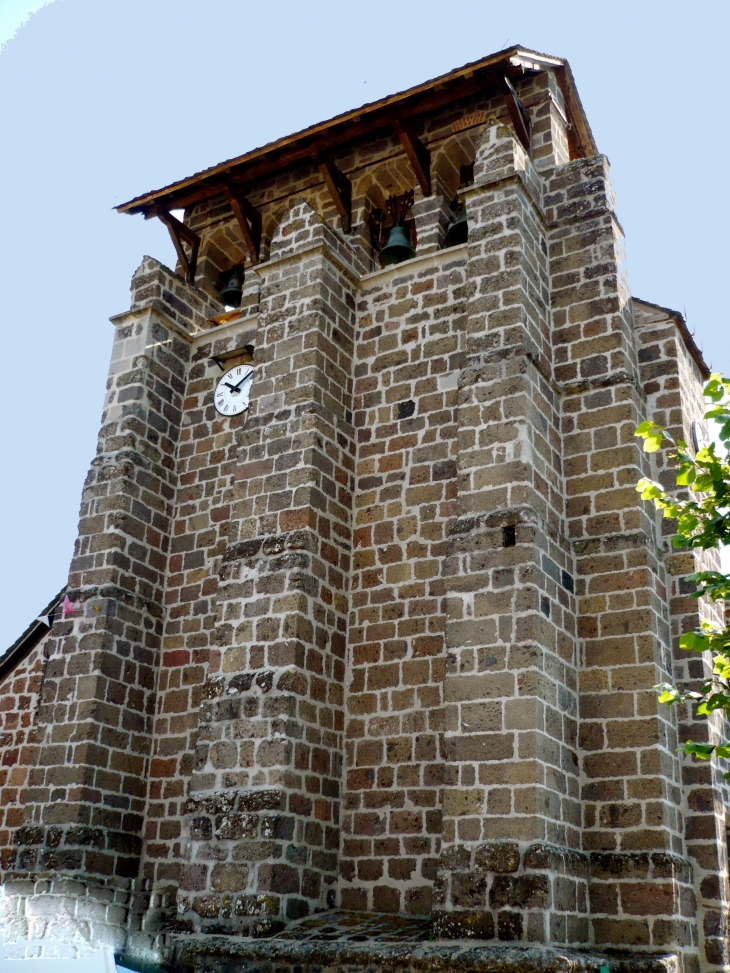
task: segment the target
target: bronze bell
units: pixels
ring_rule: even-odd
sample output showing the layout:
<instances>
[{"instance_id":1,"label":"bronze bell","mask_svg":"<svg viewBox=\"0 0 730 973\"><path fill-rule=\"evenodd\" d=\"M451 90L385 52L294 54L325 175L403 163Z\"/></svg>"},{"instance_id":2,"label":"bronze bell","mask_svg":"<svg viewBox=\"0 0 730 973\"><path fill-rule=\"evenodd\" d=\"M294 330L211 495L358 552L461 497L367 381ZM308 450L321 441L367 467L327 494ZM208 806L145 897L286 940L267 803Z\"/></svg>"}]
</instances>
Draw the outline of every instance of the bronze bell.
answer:
<instances>
[{"instance_id":1,"label":"bronze bell","mask_svg":"<svg viewBox=\"0 0 730 973\"><path fill-rule=\"evenodd\" d=\"M229 271L224 283L219 292L220 301L226 306L235 308L240 307L242 299L242 294L244 278L244 271L243 267L238 266L233 268Z\"/></svg>"},{"instance_id":2,"label":"bronze bell","mask_svg":"<svg viewBox=\"0 0 730 973\"><path fill-rule=\"evenodd\" d=\"M380 250L379 257L382 267L399 263L406 260L410 259L416 255L410 236L406 231L402 224L397 224L391 229L387 244Z\"/></svg>"},{"instance_id":3,"label":"bronze bell","mask_svg":"<svg viewBox=\"0 0 730 973\"><path fill-rule=\"evenodd\" d=\"M462 206L461 212L459 216L448 228L444 241L443 247L447 248L459 245L468 241L468 224L466 214L466 207Z\"/></svg>"}]
</instances>

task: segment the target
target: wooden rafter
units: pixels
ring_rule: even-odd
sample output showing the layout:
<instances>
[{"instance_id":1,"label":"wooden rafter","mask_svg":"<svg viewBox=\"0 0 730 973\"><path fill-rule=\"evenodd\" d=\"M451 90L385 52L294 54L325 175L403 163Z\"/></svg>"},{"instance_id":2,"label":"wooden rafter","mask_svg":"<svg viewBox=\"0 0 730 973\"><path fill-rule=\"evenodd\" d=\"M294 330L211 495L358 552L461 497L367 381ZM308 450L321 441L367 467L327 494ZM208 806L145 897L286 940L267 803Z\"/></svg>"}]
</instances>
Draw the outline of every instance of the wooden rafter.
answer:
<instances>
[{"instance_id":1,"label":"wooden rafter","mask_svg":"<svg viewBox=\"0 0 730 973\"><path fill-rule=\"evenodd\" d=\"M119 205L116 210L125 213L143 213L146 217L157 205L172 210L194 205L221 193L221 181L231 181L237 185L251 184L263 176L269 177L274 173L311 158L311 151L314 146L327 153L344 152L356 140L380 131L391 124L393 118L408 119L410 123L459 100L489 91L490 98L505 74L513 80L543 70L554 70L564 95L570 127L568 133L575 157L595 156L598 151L576 89L574 79L567 62L518 47L512 47L410 89L320 123L212 167L207 170Z\"/></svg>"},{"instance_id":2,"label":"wooden rafter","mask_svg":"<svg viewBox=\"0 0 730 973\"><path fill-rule=\"evenodd\" d=\"M431 196L431 186L430 153L420 140L399 121L395 120L392 124L395 131L399 138L409 160L410 165L424 196Z\"/></svg>"},{"instance_id":3,"label":"wooden rafter","mask_svg":"<svg viewBox=\"0 0 730 973\"><path fill-rule=\"evenodd\" d=\"M312 159L318 167L322 175L333 202L342 219L344 231L348 234L351 230L352 216L351 210L352 186L348 177L330 160L321 157L316 147L312 152Z\"/></svg>"},{"instance_id":4,"label":"wooden rafter","mask_svg":"<svg viewBox=\"0 0 730 973\"><path fill-rule=\"evenodd\" d=\"M584 112L581 103L569 65L566 63L555 68L556 79L563 95L569 121L568 128L568 137L571 159L595 156L599 154L597 147Z\"/></svg>"},{"instance_id":5,"label":"wooden rafter","mask_svg":"<svg viewBox=\"0 0 730 973\"><path fill-rule=\"evenodd\" d=\"M200 236L166 210L160 208L154 213L167 227L179 258L185 272L185 278L190 283L194 283L200 243ZM183 246L183 241L187 243L191 249L190 256L187 255Z\"/></svg>"},{"instance_id":6,"label":"wooden rafter","mask_svg":"<svg viewBox=\"0 0 730 973\"><path fill-rule=\"evenodd\" d=\"M252 263L258 263L260 256L260 249L262 230L262 214L247 199L245 195L237 193L229 183L223 183L223 190L228 200L240 229Z\"/></svg>"},{"instance_id":7,"label":"wooden rafter","mask_svg":"<svg viewBox=\"0 0 730 973\"><path fill-rule=\"evenodd\" d=\"M508 77L504 75L501 79L500 86L505 99L512 123L518 138L528 153L531 153L531 124L529 116L525 107Z\"/></svg>"}]
</instances>

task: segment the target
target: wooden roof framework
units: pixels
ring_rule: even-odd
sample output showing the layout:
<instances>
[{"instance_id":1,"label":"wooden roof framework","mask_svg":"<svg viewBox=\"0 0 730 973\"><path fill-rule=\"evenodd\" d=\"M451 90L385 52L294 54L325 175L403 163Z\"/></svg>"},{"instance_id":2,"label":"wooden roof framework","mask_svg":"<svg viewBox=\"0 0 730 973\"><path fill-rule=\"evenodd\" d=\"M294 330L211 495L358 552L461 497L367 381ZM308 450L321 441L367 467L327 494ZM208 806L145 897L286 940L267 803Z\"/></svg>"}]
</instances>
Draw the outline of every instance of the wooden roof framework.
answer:
<instances>
[{"instance_id":1,"label":"wooden roof framework","mask_svg":"<svg viewBox=\"0 0 730 973\"><path fill-rule=\"evenodd\" d=\"M364 135L387 131L396 133L418 185L425 196L432 195L430 151L418 135L422 117L454 101L492 88L503 92L512 124L521 143L531 151L530 118L511 82L525 73L553 69L564 97L568 117L571 158L598 154L567 61L515 46L430 81L298 132L170 185L138 197L116 207L119 212L160 218L166 224L188 281L194 281L201 238L196 232L172 215L172 210L187 208L221 193L226 196L241 233L248 258L255 264L260 256L262 216L247 197L247 190L256 179L309 159L319 170L346 232L352 227L352 185L348 174L339 169L336 159L337 151Z\"/></svg>"}]
</instances>

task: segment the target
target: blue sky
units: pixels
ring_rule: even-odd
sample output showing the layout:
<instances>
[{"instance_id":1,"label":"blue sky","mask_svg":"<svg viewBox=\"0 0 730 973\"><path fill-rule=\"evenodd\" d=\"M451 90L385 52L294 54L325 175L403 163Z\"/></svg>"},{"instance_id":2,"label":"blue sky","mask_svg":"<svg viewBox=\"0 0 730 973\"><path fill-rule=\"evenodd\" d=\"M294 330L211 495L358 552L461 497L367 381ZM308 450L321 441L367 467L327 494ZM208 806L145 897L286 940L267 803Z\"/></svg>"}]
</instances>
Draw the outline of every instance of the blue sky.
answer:
<instances>
[{"instance_id":1,"label":"blue sky","mask_svg":"<svg viewBox=\"0 0 730 973\"><path fill-rule=\"evenodd\" d=\"M29 19L30 15L54 0L0 0L0 48L17 33L18 29Z\"/></svg>"},{"instance_id":2,"label":"blue sky","mask_svg":"<svg viewBox=\"0 0 730 973\"><path fill-rule=\"evenodd\" d=\"M112 335L108 317L129 307L129 279L145 252L171 264L175 258L166 232L158 221L117 215L112 205L321 120L516 43L569 59L600 150L611 159L618 214L626 234L629 279L634 295L683 311L714 367L730 372L726 281L730 275L730 204L725 186L728 140L725 60L712 49L729 34L730 4L615 0L603 6L581 2L442 0L371 0L367 4L314 0L263 4L246 0L56 0L33 13L0 50L0 246L0 317L3 329L0 393L0 447L3 459L1 518L3 611L0 615L0 649L11 642L64 583L76 533L81 487L95 449ZM0 0L0 38L14 30L38 3Z\"/></svg>"}]
</instances>

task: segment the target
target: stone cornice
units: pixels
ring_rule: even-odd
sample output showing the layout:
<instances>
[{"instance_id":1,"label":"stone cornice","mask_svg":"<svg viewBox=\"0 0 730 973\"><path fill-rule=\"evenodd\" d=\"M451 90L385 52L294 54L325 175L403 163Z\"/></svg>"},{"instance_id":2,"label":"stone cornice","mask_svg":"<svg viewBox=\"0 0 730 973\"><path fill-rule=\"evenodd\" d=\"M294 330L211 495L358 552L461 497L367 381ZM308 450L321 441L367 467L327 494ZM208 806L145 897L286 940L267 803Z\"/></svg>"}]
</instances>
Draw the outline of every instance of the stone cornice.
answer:
<instances>
[{"instance_id":1,"label":"stone cornice","mask_svg":"<svg viewBox=\"0 0 730 973\"><path fill-rule=\"evenodd\" d=\"M193 348L197 349L200 345L208 341L214 342L238 335L242 332L246 334L250 333L253 340L256 336L260 314L256 313L245 317L238 318L223 325L219 325L198 333L192 336Z\"/></svg>"},{"instance_id":2,"label":"stone cornice","mask_svg":"<svg viewBox=\"0 0 730 973\"><path fill-rule=\"evenodd\" d=\"M417 269L424 270L432 267L436 267L462 257L466 259L468 243L465 243L455 247L419 254L407 261L376 270L360 277L361 286L388 281L393 278L408 273Z\"/></svg>"},{"instance_id":3,"label":"stone cornice","mask_svg":"<svg viewBox=\"0 0 730 973\"><path fill-rule=\"evenodd\" d=\"M547 219L542 201L536 198L525 170L516 170L510 171L501 170L483 178L477 183L459 191L459 196L463 197L468 200L470 196L476 195L480 192L490 191L517 182L524 190L545 228L549 228L550 224ZM541 180L540 176L536 174L535 179Z\"/></svg>"},{"instance_id":4,"label":"stone cornice","mask_svg":"<svg viewBox=\"0 0 730 973\"><path fill-rule=\"evenodd\" d=\"M255 265L253 272L265 278L266 274L283 266L301 259L319 254L324 254L344 273L354 281L360 279L356 271L342 260L339 255L323 242L317 241L312 245ZM346 246L345 241L340 241Z\"/></svg>"},{"instance_id":5,"label":"stone cornice","mask_svg":"<svg viewBox=\"0 0 730 973\"><path fill-rule=\"evenodd\" d=\"M201 333L188 331L185 327L170 316L163 302L157 300L153 300L139 307L132 308L127 311L114 315L109 318L114 327L121 327L147 317L155 316L162 319L161 323L175 332L186 340L191 341Z\"/></svg>"}]
</instances>

